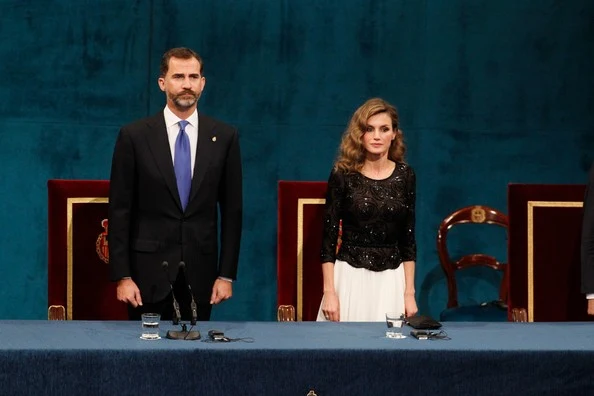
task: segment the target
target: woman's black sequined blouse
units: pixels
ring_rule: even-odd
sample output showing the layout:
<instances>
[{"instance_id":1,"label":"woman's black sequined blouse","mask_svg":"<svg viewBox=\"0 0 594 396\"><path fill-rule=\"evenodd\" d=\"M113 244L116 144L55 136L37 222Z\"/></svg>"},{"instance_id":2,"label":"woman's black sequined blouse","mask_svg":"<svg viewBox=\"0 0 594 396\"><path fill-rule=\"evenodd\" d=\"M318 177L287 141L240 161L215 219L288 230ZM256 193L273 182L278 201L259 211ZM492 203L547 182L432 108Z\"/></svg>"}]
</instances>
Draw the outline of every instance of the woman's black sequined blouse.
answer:
<instances>
[{"instance_id":1,"label":"woman's black sequined blouse","mask_svg":"<svg viewBox=\"0 0 594 396\"><path fill-rule=\"evenodd\" d=\"M345 261L354 267L378 271L397 268L404 261L416 261L415 220L415 198L416 182L414 170L405 163L397 163L393 172L388 178L381 180L370 179L358 172L348 173L333 171L329 177L324 220L324 230L321 254L321 262L333 262L337 259ZM342 218L342 243L337 254L336 249L339 230L339 223Z\"/></svg>"}]
</instances>

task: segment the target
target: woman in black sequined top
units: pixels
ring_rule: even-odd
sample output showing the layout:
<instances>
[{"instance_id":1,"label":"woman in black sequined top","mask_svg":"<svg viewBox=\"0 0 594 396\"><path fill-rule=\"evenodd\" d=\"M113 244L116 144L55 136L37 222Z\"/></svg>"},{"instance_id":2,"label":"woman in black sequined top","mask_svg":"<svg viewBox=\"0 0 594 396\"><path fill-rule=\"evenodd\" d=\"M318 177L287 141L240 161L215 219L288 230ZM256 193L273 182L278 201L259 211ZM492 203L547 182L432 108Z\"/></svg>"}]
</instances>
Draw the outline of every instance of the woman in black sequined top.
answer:
<instances>
[{"instance_id":1,"label":"woman in black sequined top","mask_svg":"<svg viewBox=\"0 0 594 396\"><path fill-rule=\"evenodd\" d=\"M398 127L398 116L395 108L382 99L375 98L369 100L356 110L342 139L337 160L329 178L325 209L323 243L321 254L324 288L324 294L317 320L346 321L384 321L386 312L399 312L409 317L417 313L415 296L414 277L416 254L415 227L415 174L412 168L404 162L405 147L402 134Z\"/></svg>"}]
</instances>

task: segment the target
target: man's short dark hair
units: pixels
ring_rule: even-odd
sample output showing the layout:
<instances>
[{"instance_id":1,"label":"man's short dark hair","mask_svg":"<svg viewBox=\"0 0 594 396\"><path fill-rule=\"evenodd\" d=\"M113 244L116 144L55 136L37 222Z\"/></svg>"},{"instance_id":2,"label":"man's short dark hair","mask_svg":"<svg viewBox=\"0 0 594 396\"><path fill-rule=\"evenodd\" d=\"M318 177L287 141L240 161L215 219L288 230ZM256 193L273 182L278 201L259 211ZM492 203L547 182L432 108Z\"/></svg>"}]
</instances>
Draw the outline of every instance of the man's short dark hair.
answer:
<instances>
[{"instance_id":1,"label":"man's short dark hair","mask_svg":"<svg viewBox=\"0 0 594 396\"><path fill-rule=\"evenodd\" d=\"M160 69L160 77L163 77L167 74L169 66L169 62L171 58L188 59L194 58L197 59L200 65L200 74L203 75L203 63L202 59L199 54L189 48L181 47L171 49L164 53L161 60Z\"/></svg>"}]
</instances>

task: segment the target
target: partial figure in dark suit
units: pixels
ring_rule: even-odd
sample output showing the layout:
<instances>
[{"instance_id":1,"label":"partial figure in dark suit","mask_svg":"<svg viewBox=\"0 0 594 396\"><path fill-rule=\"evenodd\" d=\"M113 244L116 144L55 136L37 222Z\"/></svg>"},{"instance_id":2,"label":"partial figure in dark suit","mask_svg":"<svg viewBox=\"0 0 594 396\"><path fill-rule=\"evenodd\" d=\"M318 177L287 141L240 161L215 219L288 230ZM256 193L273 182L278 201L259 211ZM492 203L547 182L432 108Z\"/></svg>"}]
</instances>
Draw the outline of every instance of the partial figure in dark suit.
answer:
<instances>
[{"instance_id":1,"label":"partial figure in dark suit","mask_svg":"<svg viewBox=\"0 0 594 396\"><path fill-rule=\"evenodd\" d=\"M581 243L581 261L582 271L581 284L582 292L585 293L588 300L587 311L589 315L594 315L594 165L593 163L589 173L589 178L584 199L583 212L582 236Z\"/></svg>"},{"instance_id":2,"label":"partial figure in dark suit","mask_svg":"<svg viewBox=\"0 0 594 396\"><path fill-rule=\"evenodd\" d=\"M128 303L130 320L139 320L142 312L158 312L166 320L173 317L171 283L180 306L183 320L189 320L191 295L189 285L198 304L198 320L210 320L211 306L232 297L232 281L236 278L242 226L242 170L237 129L197 112L197 104L205 85L202 59L195 51L185 48L174 48L164 54L161 61L158 85L167 97L165 109L152 116L132 123L121 128L114 150L111 171L109 205L109 242L111 279L117 282L117 300ZM179 264L185 262L185 270L180 270Z\"/></svg>"}]
</instances>

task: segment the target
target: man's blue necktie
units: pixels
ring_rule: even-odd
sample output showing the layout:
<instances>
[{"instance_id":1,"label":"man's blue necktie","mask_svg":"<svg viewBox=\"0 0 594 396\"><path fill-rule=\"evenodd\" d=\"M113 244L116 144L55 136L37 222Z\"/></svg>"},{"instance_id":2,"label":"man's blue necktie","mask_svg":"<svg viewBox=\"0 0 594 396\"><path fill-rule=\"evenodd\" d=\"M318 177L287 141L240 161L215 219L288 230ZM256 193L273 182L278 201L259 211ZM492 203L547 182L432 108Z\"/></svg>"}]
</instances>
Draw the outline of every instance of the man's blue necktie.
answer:
<instances>
[{"instance_id":1,"label":"man's blue necktie","mask_svg":"<svg viewBox=\"0 0 594 396\"><path fill-rule=\"evenodd\" d=\"M184 128L190 123L185 120L179 121L180 130L175 143L174 166L179 194L183 210L185 210L189 199L191 184L191 154L189 138Z\"/></svg>"}]
</instances>

